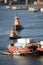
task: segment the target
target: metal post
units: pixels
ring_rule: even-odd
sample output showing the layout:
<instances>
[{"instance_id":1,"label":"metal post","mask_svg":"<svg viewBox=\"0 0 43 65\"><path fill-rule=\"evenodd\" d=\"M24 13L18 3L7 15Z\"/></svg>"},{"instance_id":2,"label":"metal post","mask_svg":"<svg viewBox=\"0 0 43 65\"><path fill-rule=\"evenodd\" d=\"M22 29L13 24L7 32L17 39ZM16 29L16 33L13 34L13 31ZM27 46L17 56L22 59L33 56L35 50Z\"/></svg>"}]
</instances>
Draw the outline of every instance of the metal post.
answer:
<instances>
[{"instance_id":1,"label":"metal post","mask_svg":"<svg viewBox=\"0 0 43 65\"><path fill-rule=\"evenodd\" d=\"M25 0L25 4L28 5L28 0Z\"/></svg>"}]
</instances>

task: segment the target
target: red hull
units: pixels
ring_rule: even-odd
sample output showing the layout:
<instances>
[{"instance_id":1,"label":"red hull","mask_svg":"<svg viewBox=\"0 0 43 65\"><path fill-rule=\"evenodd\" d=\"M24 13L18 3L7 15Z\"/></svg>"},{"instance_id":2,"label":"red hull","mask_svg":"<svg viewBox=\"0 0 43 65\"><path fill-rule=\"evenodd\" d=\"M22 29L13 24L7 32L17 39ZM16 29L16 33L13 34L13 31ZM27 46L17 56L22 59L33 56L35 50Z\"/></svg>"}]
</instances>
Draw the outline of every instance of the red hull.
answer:
<instances>
[{"instance_id":1,"label":"red hull","mask_svg":"<svg viewBox=\"0 0 43 65\"><path fill-rule=\"evenodd\" d=\"M17 53L17 52L20 53L26 53L30 52L30 50L28 46L23 47L25 48L21 48L14 46L8 46L8 48L9 52L14 53L14 52Z\"/></svg>"},{"instance_id":2,"label":"red hull","mask_svg":"<svg viewBox=\"0 0 43 65\"><path fill-rule=\"evenodd\" d=\"M40 44L31 44L28 46L26 46L22 48L15 46L8 46L8 48L9 52L14 53L19 53L23 54L24 53L28 53L32 52L32 53L36 51L40 54L42 54L43 52L43 48L40 48Z\"/></svg>"}]
</instances>

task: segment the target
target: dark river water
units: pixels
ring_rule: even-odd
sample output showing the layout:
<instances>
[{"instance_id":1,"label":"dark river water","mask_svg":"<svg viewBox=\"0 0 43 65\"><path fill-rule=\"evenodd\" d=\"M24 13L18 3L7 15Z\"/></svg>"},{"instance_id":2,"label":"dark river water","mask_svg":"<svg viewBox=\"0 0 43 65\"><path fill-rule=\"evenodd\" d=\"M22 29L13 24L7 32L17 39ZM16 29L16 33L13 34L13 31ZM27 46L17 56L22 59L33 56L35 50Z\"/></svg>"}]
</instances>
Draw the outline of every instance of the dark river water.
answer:
<instances>
[{"instance_id":1,"label":"dark river water","mask_svg":"<svg viewBox=\"0 0 43 65\"><path fill-rule=\"evenodd\" d=\"M43 13L39 12L30 12L26 10L16 10L6 9L5 6L0 6L0 53L3 52L3 51L7 51L7 47L9 43L11 43L10 39L9 41L9 36L11 28L13 27L14 19L14 18L17 14L18 12L18 15L20 19L21 20L19 20L21 24L24 28L24 29L19 32L18 35L22 37L34 38L36 42L38 42L42 40L43 40ZM35 56L37 57L33 56L14 56L6 55L2 55L0 54L0 65L43 65L43 56L37 56L39 57Z\"/></svg>"}]
</instances>

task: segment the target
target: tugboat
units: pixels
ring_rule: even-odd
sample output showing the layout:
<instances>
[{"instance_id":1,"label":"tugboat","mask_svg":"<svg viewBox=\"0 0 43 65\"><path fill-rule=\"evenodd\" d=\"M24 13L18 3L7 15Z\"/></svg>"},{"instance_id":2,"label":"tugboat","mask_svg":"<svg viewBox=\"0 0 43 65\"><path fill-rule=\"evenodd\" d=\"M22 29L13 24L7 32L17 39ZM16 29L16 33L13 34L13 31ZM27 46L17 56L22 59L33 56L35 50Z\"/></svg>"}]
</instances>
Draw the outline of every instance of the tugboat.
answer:
<instances>
[{"instance_id":1,"label":"tugboat","mask_svg":"<svg viewBox=\"0 0 43 65\"><path fill-rule=\"evenodd\" d=\"M12 54L19 55L17 54L22 55L32 54L35 55L33 54L38 55L43 55L43 41L41 41L37 43L33 40L35 39L29 38L19 38L21 39L17 39L17 42L12 44L9 44L7 48L8 48L8 51Z\"/></svg>"},{"instance_id":2,"label":"tugboat","mask_svg":"<svg viewBox=\"0 0 43 65\"><path fill-rule=\"evenodd\" d=\"M19 18L17 15L15 18L13 29L20 31L20 30L24 29L24 27L20 25Z\"/></svg>"},{"instance_id":3,"label":"tugboat","mask_svg":"<svg viewBox=\"0 0 43 65\"><path fill-rule=\"evenodd\" d=\"M17 43L11 44L10 43L8 47L7 47L10 53L12 54L19 55L17 54L21 55L25 55L30 54L36 51L36 48L36 46L35 46L34 45L34 40L31 38L19 38L21 39L17 39ZM30 47L33 45L33 47L35 47L35 48L33 48Z\"/></svg>"}]
</instances>

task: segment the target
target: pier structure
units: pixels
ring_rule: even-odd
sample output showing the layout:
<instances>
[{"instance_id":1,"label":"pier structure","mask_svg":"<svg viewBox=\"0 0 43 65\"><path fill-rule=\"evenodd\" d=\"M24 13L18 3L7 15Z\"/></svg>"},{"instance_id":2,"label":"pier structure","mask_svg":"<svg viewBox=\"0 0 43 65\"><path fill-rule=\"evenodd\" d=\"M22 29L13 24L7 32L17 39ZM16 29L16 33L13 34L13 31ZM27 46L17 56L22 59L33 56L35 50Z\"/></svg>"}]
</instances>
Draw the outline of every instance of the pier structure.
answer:
<instances>
[{"instance_id":1,"label":"pier structure","mask_svg":"<svg viewBox=\"0 0 43 65\"><path fill-rule=\"evenodd\" d=\"M3 3L10 3L8 2L12 1L12 3L23 4L23 3L27 5L28 4L29 4L31 0L4 0L0 0L1 3L3 1ZM35 0L33 0L33 1L34 1Z\"/></svg>"},{"instance_id":2,"label":"pier structure","mask_svg":"<svg viewBox=\"0 0 43 65\"><path fill-rule=\"evenodd\" d=\"M21 4L23 3L27 5L29 2L30 1L32 0L13 0L13 1L18 3Z\"/></svg>"},{"instance_id":3,"label":"pier structure","mask_svg":"<svg viewBox=\"0 0 43 65\"><path fill-rule=\"evenodd\" d=\"M27 5L31 3L38 4L38 5L42 5L43 4L43 0L0 0L0 3L2 3L2 2L6 4L10 2L14 3L15 4L23 4Z\"/></svg>"}]
</instances>

